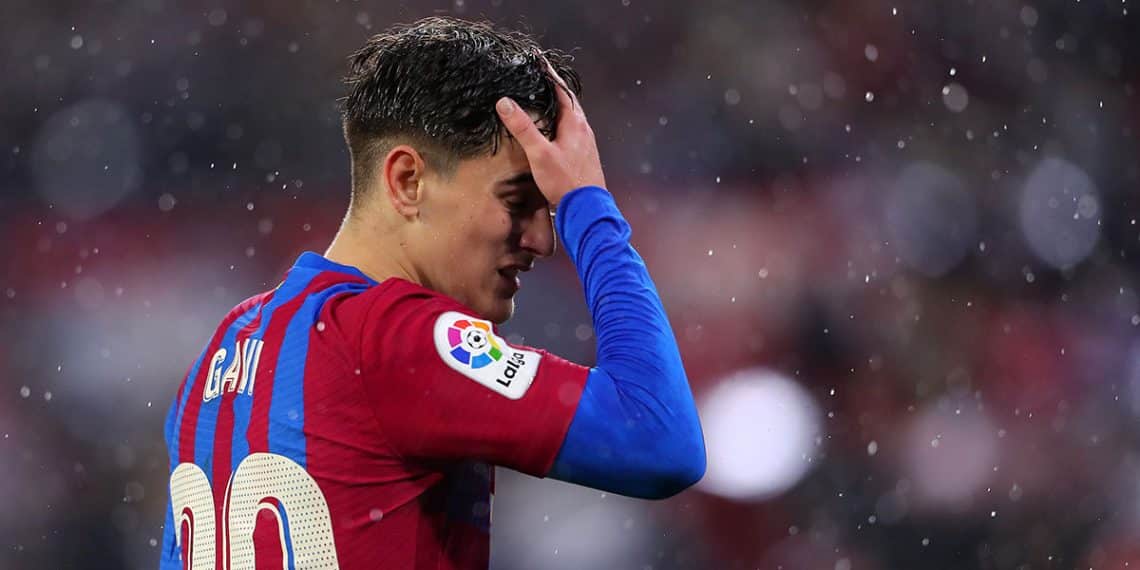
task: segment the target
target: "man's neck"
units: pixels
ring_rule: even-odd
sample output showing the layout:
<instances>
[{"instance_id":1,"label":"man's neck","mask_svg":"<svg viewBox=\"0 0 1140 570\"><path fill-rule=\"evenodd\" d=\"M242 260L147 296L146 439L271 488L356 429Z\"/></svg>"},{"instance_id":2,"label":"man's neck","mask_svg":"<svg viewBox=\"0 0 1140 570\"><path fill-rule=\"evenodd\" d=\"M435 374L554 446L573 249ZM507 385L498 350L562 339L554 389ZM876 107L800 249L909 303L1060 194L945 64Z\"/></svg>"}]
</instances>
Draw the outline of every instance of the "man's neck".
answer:
<instances>
[{"instance_id":1,"label":"man's neck","mask_svg":"<svg viewBox=\"0 0 1140 570\"><path fill-rule=\"evenodd\" d=\"M349 215L344 222L324 255L328 260L344 265L355 267L378 283L393 276L416 283L421 282L410 264L405 261L404 249L400 247L398 236L393 232L384 232L375 226L371 227Z\"/></svg>"}]
</instances>

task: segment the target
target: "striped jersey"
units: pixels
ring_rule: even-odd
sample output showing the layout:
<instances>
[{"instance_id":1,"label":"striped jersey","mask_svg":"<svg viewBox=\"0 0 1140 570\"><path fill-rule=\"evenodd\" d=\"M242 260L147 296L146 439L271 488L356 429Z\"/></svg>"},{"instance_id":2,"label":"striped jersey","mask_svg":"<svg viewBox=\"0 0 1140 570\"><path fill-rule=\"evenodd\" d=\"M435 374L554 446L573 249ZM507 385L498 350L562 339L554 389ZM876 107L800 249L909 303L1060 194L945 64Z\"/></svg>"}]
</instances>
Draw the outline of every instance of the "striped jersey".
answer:
<instances>
[{"instance_id":1,"label":"striped jersey","mask_svg":"<svg viewBox=\"0 0 1140 570\"><path fill-rule=\"evenodd\" d=\"M399 278L376 282L357 270L309 252L302 254L277 288L247 299L228 313L184 378L167 417L165 435L170 457L170 500L166 515L160 569L264 569L463 569L488 567L494 464L542 477L551 468L578 404L589 370L541 350L505 343L493 326L453 299Z\"/></svg>"}]
</instances>

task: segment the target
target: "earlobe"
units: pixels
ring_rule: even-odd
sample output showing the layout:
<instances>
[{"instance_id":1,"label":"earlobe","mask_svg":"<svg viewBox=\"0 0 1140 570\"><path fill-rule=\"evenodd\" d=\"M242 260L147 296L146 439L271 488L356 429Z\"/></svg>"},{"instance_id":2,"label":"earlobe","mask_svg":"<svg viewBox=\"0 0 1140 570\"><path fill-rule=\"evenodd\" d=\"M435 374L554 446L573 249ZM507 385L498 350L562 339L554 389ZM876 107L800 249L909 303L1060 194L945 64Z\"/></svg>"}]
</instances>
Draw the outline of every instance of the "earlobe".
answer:
<instances>
[{"instance_id":1,"label":"earlobe","mask_svg":"<svg viewBox=\"0 0 1140 570\"><path fill-rule=\"evenodd\" d=\"M399 145L389 152L384 163L384 179L386 192L389 200L396 212L405 217L416 217L419 213L419 208L424 196L423 181L425 170L425 164L421 155L412 147L405 145Z\"/></svg>"}]
</instances>

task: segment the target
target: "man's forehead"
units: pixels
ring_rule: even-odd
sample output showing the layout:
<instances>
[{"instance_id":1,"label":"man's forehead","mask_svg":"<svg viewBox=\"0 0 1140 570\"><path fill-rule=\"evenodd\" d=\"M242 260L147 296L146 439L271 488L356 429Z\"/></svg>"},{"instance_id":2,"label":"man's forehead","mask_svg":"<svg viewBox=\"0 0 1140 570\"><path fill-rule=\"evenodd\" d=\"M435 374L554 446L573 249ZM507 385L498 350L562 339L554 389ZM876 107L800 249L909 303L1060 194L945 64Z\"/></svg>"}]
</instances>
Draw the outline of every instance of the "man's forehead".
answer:
<instances>
[{"instance_id":1,"label":"man's forehead","mask_svg":"<svg viewBox=\"0 0 1140 570\"><path fill-rule=\"evenodd\" d=\"M524 170L530 172L529 162L521 145L512 137L504 133L501 137L499 142L497 151L493 154L484 156L483 159L487 161L488 166L492 166L495 170L519 172Z\"/></svg>"}]
</instances>

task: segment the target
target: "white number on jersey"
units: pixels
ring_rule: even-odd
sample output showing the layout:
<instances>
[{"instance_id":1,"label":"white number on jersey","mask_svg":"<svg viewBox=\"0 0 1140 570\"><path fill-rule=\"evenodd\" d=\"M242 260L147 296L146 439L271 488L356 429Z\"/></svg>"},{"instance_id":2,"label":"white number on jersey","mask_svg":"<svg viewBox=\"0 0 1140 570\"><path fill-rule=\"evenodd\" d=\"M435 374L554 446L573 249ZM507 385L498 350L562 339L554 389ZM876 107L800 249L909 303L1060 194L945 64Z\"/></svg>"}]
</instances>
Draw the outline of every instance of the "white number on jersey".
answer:
<instances>
[{"instance_id":1,"label":"white number on jersey","mask_svg":"<svg viewBox=\"0 0 1140 570\"><path fill-rule=\"evenodd\" d=\"M222 529L219 533L212 490L207 477L200 467L191 463L178 464L170 479L175 536L187 568L193 570L214 568L216 552L220 549L230 569L254 568L254 529L259 515L264 510L275 518L285 567L324 569L337 569L338 565L329 510L319 486L304 469L284 456L266 453L253 453L242 461L229 480L223 510ZM188 528L185 545L182 530Z\"/></svg>"}]
</instances>

